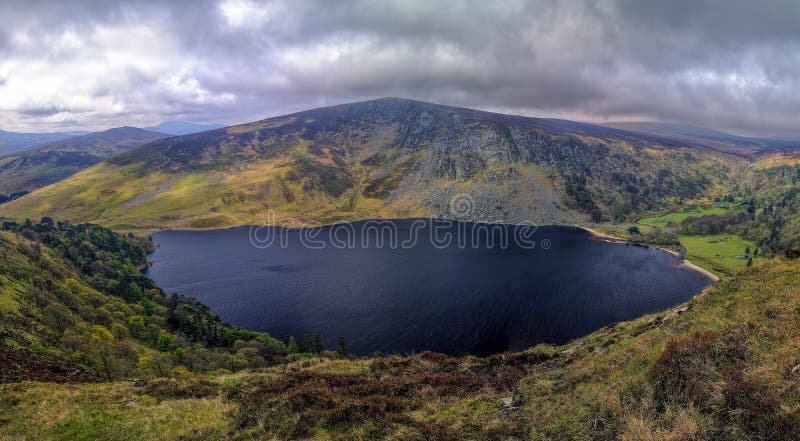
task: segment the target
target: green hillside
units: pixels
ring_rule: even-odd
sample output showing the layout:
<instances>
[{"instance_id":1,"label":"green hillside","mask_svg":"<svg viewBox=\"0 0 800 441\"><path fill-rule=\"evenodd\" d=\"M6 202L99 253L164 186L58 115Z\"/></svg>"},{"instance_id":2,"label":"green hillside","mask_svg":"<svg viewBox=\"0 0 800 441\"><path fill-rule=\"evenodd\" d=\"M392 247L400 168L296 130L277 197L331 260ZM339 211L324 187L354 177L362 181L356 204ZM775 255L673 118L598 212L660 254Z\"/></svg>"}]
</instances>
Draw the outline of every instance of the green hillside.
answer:
<instances>
[{"instance_id":1,"label":"green hillside","mask_svg":"<svg viewBox=\"0 0 800 441\"><path fill-rule=\"evenodd\" d=\"M50 143L5 156L0 157L0 194L8 195L19 192L28 192L59 181L99 162L126 150L167 136L163 134L131 127L121 127Z\"/></svg>"},{"instance_id":2,"label":"green hillside","mask_svg":"<svg viewBox=\"0 0 800 441\"><path fill-rule=\"evenodd\" d=\"M743 158L664 138L569 121L518 117L391 98L311 110L220 130L163 139L133 149L57 183L0 207L0 215L19 220L46 216L78 222L89 221L120 229L210 228L249 224L265 219L265 213L272 209L280 220L304 224L344 220L431 215L450 216L450 200L459 193L471 196L470 219L547 224L630 219L637 213L700 196L728 178L730 168L742 162Z\"/></svg>"},{"instance_id":3,"label":"green hillside","mask_svg":"<svg viewBox=\"0 0 800 441\"><path fill-rule=\"evenodd\" d=\"M233 371L247 367L262 367L281 362L288 352L285 344L262 333L246 331L226 325L205 306L191 299L165 293L139 271L146 263L145 252L153 244L130 236L122 236L95 225L73 225L46 219L40 224L22 224L4 223L0 236L0 353L3 361L0 382L35 380L64 382L108 380L144 375L179 375L192 372Z\"/></svg>"},{"instance_id":4,"label":"green hillside","mask_svg":"<svg viewBox=\"0 0 800 441\"><path fill-rule=\"evenodd\" d=\"M433 353L349 360L333 354L307 355L275 360L279 365L236 373L191 374L187 365L164 372L138 368L121 376L136 381L84 382L72 385L35 382L0 384L0 439L127 440L249 440L253 439L362 440L612 440L674 440L753 439L792 440L800 437L800 345L800 317L797 313L797 299L800 294L800 261L774 259L739 273L678 308L605 328L560 347L539 345L526 351L483 358L453 358ZM137 352L140 362L156 354L178 361L189 352L207 350L203 342L187 347L180 344L168 349L137 340L129 326L126 334L121 328L130 314L145 314L144 307L96 290L96 286L114 286L81 275L72 259L64 259L73 247L38 246L22 236L45 226L38 225L2 235L3 349L27 366L37 366L54 376L37 378L56 382L86 380L103 374L102 364L91 364L93 338ZM128 240L86 225L84 233L54 233L47 241L100 236L91 242L101 251L103 242L122 244ZM150 321L169 316L169 302L156 301ZM71 352L82 328L89 332L86 352ZM180 342L180 331L158 330ZM239 350L240 357L262 353ZM94 268L106 261L83 264Z\"/></svg>"}]
</instances>

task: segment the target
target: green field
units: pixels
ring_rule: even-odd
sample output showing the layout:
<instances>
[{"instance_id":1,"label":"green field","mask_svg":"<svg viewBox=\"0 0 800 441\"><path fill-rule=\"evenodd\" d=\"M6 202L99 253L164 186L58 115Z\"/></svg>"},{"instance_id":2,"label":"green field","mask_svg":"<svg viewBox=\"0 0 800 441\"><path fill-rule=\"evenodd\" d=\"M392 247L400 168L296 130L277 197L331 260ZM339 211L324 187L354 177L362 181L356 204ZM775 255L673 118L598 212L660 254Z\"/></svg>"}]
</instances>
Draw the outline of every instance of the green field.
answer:
<instances>
[{"instance_id":1,"label":"green field","mask_svg":"<svg viewBox=\"0 0 800 441\"><path fill-rule=\"evenodd\" d=\"M745 249L749 246L752 253L756 248L755 244L737 236L731 235L682 235L678 238L687 251L687 259L700 266L718 275L730 274L746 266L748 260L740 257L745 254ZM761 256L754 258L754 263L761 260Z\"/></svg>"},{"instance_id":2,"label":"green field","mask_svg":"<svg viewBox=\"0 0 800 441\"><path fill-rule=\"evenodd\" d=\"M700 206L692 205L675 212L670 213L659 216L643 218L637 221L639 224L656 227L661 227L665 226L670 222L679 223L685 219L691 217L698 217L708 215L724 214L728 212L732 211L732 207L728 205L718 205Z\"/></svg>"}]
</instances>

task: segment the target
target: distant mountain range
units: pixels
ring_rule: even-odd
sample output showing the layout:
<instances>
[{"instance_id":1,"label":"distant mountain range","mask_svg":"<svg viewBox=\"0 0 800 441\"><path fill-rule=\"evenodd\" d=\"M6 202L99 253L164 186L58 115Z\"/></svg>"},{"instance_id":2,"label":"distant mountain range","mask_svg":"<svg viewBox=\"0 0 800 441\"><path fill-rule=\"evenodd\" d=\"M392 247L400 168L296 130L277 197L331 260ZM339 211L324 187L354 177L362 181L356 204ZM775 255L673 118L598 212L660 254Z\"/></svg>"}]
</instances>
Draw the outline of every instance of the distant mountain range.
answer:
<instances>
[{"instance_id":1,"label":"distant mountain range","mask_svg":"<svg viewBox=\"0 0 800 441\"><path fill-rule=\"evenodd\" d=\"M116 128L100 132L75 131L51 133L20 133L0 131L0 202L60 180L125 150L163 137L196 133L224 127L218 124L204 125L178 121L168 121L147 129L128 127Z\"/></svg>"},{"instance_id":2,"label":"distant mountain range","mask_svg":"<svg viewBox=\"0 0 800 441\"><path fill-rule=\"evenodd\" d=\"M145 129L161 133L176 135L183 135L207 131L225 127L224 125L218 124L206 124L206 125L180 121L167 121L151 127L145 127Z\"/></svg>"},{"instance_id":3,"label":"distant mountain range","mask_svg":"<svg viewBox=\"0 0 800 441\"><path fill-rule=\"evenodd\" d=\"M92 133L88 131L71 131L44 133L26 133L12 132L0 130L0 156L6 155L41 145ZM165 121L155 126L149 127L145 127L144 130L161 133L169 135L182 135L196 133L221 128L226 126L219 124L197 124L189 122L179 121Z\"/></svg>"},{"instance_id":4,"label":"distant mountain range","mask_svg":"<svg viewBox=\"0 0 800 441\"><path fill-rule=\"evenodd\" d=\"M64 132L42 133L23 133L11 132L0 130L0 156L15 152L46 143L83 135L90 133L88 132Z\"/></svg>"},{"instance_id":5,"label":"distant mountain range","mask_svg":"<svg viewBox=\"0 0 800 441\"><path fill-rule=\"evenodd\" d=\"M168 136L168 135L131 127L122 127L80 136L74 136L58 141L49 143L5 156L0 157L0 194L10 194L30 191L61 180L79 171L133 147Z\"/></svg>"},{"instance_id":6,"label":"distant mountain range","mask_svg":"<svg viewBox=\"0 0 800 441\"><path fill-rule=\"evenodd\" d=\"M768 154L777 151L794 151L800 148L800 141L794 140L783 140L770 138L746 137L708 128L682 124L654 122L613 122L602 124L605 126L635 132L667 137L684 141L715 146L725 152L738 152L750 155Z\"/></svg>"}]
</instances>

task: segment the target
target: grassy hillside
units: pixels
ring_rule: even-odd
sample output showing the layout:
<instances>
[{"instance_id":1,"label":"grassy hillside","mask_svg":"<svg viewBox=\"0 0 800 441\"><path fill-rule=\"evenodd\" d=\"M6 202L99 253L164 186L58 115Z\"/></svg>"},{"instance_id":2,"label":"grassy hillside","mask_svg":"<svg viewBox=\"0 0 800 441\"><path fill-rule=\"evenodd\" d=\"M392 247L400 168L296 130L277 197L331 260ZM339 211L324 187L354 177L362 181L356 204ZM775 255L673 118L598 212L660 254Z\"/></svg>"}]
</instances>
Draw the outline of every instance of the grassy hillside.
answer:
<instances>
[{"instance_id":1,"label":"grassy hillside","mask_svg":"<svg viewBox=\"0 0 800 441\"><path fill-rule=\"evenodd\" d=\"M25 191L31 191L61 180L79 171L126 150L167 136L163 134L130 127L122 127L50 143L0 158L0 194L9 194Z\"/></svg>"},{"instance_id":2,"label":"grassy hillside","mask_svg":"<svg viewBox=\"0 0 800 441\"><path fill-rule=\"evenodd\" d=\"M398 99L385 99L312 110L219 130L158 140L120 155L58 183L0 207L0 215L19 220L47 216L74 221L90 221L123 229L224 227L258 222L271 209L283 220L293 220L302 224L380 217L405 217L431 214L449 216L452 197L466 193L471 199L470 218L487 221L558 223L628 219L635 213L696 197L725 180L731 167L742 162L742 158L660 137L568 121L517 117Z\"/></svg>"},{"instance_id":3,"label":"grassy hillside","mask_svg":"<svg viewBox=\"0 0 800 441\"><path fill-rule=\"evenodd\" d=\"M577 439L670 440L755 439L788 440L800 438L800 364L800 317L797 312L799 261L773 260L738 274L678 308L600 330L561 347L539 346L520 353L485 358L453 358L429 353L412 356L349 360L311 357L282 366L237 374L66 386L42 383L0 385L0 435L12 439L178 439L451 440Z\"/></svg>"}]
</instances>

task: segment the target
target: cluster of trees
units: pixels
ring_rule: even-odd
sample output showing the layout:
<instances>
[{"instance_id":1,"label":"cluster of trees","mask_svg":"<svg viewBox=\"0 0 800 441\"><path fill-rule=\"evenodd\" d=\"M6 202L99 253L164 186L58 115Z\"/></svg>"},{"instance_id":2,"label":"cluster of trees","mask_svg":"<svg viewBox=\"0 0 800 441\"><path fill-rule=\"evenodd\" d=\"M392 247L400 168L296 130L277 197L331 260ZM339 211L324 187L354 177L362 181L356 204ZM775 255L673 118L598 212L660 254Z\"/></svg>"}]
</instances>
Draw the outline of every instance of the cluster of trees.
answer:
<instances>
[{"instance_id":1,"label":"cluster of trees","mask_svg":"<svg viewBox=\"0 0 800 441\"><path fill-rule=\"evenodd\" d=\"M8 273L31 278L21 312L39 325L38 339L28 342L22 337L6 339L41 355L57 356L87 367L108 379L138 376L160 376L192 371L203 372L263 367L280 363L304 353L318 353L324 350L319 335L308 334L299 346L293 337L287 344L264 333L244 330L224 323L205 305L193 299L173 294L168 296L140 271L146 264L146 250L153 246L149 241L130 235L124 236L92 224L74 225L45 218L40 223L3 223L1 227L31 241L19 241L16 251L28 259L8 259Z\"/></svg>"},{"instance_id":2,"label":"cluster of trees","mask_svg":"<svg viewBox=\"0 0 800 441\"><path fill-rule=\"evenodd\" d=\"M670 246L678 243L678 236L675 229L669 229L653 228L643 233L638 226L633 226L628 228L628 232L634 240L641 242L651 244Z\"/></svg>"},{"instance_id":3,"label":"cluster of trees","mask_svg":"<svg viewBox=\"0 0 800 441\"><path fill-rule=\"evenodd\" d=\"M722 214L707 215L698 217L690 217L683 220L680 225L681 231L686 234L705 235L724 234L722 233L732 234L736 234L740 233L741 225L745 224L753 218L752 214L742 211L738 211Z\"/></svg>"},{"instance_id":4,"label":"cluster of trees","mask_svg":"<svg viewBox=\"0 0 800 441\"><path fill-rule=\"evenodd\" d=\"M30 192L26 191L21 191L19 192L15 192L7 195L5 194L0 194L0 204L17 199L23 196L28 193Z\"/></svg>"},{"instance_id":5,"label":"cluster of trees","mask_svg":"<svg viewBox=\"0 0 800 441\"><path fill-rule=\"evenodd\" d=\"M606 218L594 200L592 194L586 187L587 179L585 174L574 174L566 176L565 189L567 193L574 201L578 209L590 214L593 222L603 222Z\"/></svg>"}]
</instances>

